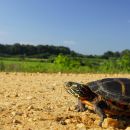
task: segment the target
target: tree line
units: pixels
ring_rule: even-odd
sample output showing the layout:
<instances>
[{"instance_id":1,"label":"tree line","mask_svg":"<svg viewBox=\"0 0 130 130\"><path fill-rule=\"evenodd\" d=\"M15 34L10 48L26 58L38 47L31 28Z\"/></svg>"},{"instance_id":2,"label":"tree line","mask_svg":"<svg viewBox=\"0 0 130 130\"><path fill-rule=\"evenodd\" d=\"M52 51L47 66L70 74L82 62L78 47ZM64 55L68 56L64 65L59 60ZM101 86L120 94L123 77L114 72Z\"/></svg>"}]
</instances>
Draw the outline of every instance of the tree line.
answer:
<instances>
[{"instance_id":1,"label":"tree line","mask_svg":"<svg viewBox=\"0 0 130 130\"><path fill-rule=\"evenodd\" d=\"M67 47L61 46L45 45L32 45L26 44L28 45L17 43L16 43L12 45L8 44L4 45L5 44L0 44L0 56L19 56L32 57L43 58L47 58L52 55L56 55L57 56L59 54L68 55L73 54L77 54L73 51L72 51Z\"/></svg>"},{"instance_id":2,"label":"tree line","mask_svg":"<svg viewBox=\"0 0 130 130\"><path fill-rule=\"evenodd\" d=\"M108 51L103 54L99 56L100 55L86 55L80 54L74 51L70 50L70 48L62 46L45 45L34 45L26 44L28 45L17 43L11 45L9 44L0 44L0 56L22 56L26 57L41 58L48 58L52 56L58 56L60 54L76 57L81 57L94 58L98 58L96 57L103 59L117 58L121 57L125 55L129 56L130 54L130 50L127 49L122 51L123 52L116 52Z\"/></svg>"}]
</instances>

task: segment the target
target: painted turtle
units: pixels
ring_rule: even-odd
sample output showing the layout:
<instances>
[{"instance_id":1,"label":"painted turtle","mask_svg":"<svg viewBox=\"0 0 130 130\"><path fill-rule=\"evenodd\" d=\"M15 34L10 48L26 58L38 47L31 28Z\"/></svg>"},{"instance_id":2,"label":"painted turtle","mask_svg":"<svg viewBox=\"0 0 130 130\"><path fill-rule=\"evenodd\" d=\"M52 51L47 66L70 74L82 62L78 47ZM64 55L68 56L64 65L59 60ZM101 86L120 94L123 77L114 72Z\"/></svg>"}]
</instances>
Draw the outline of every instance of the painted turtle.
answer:
<instances>
[{"instance_id":1,"label":"painted turtle","mask_svg":"<svg viewBox=\"0 0 130 130\"><path fill-rule=\"evenodd\" d=\"M79 111L84 111L86 107L91 110L92 110L99 115L100 119L99 126L102 126L102 124L104 120L107 116L105 115L115 116L113 115L124 116L130 116L130 79L126 78L106 78L100 80L89 82L86 84L82 84L74 82L66 82L64 86L67 91L68 92L78 98L78 102L77 109Z\"/></svg>"}]
</instances>

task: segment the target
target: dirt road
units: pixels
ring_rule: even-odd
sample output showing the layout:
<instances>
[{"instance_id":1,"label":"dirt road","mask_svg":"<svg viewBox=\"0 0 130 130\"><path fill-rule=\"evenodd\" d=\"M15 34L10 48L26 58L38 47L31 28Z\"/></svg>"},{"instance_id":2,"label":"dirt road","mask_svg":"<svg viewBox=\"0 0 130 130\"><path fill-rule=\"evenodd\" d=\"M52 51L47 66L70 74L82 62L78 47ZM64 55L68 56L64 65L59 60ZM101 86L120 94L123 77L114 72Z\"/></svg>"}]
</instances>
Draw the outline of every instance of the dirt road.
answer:
<instances>
[{"instance_id":1,"label":"dirt road","mask_svg":"<svg viewBox=\"0 0 130 130\"><path fill-rule=\"evenodd\" d=\"M88 112L89 111L83 112L74 112L74 108L76 101L74 97L70 95L64 90L63 85L65 81L73 81L85 83L95 80L108 77L126 77L130 78L130 75L126 74L116 74L112 75L106 74L63 74L59 73L55 74L29 73L0 73L0 130L84 130L91 129L102 130L103 128L98 127L97 122L100 120L96 114ZM114 128L106 128L112 130Z\"/></svg>"}]
</instances>

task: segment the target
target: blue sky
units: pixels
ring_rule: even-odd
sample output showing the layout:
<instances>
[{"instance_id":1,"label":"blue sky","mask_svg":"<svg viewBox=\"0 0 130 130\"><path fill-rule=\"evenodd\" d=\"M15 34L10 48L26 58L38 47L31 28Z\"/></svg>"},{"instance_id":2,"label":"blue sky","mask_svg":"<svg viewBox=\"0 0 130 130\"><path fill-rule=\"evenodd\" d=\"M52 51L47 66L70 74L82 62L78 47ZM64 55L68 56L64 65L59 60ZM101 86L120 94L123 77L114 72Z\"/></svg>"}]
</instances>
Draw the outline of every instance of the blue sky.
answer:
<instances>
[{"instance_id":1,"label":"blue sky","mask_svg":"<svg viewBox=\"0 0 130 130\"><path fill-rule=\"evenodd\" d=\"M121 51L125 49L130 49L130 0L0 0L0 43L8 44L12 44L18 42L24 44L45 44L66 46L70 47L70 49L74 50L80 53L87 54L102 54L108 50L115 51Z\"/></svg>"}]
</instances>

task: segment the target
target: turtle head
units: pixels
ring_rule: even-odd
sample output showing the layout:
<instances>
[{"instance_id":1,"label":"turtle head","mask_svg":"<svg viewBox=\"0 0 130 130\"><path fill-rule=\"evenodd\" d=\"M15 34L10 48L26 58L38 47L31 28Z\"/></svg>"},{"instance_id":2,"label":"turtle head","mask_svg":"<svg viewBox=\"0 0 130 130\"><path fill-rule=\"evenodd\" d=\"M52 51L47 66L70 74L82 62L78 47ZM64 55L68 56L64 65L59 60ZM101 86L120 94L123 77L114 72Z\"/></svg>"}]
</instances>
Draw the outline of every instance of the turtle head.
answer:
<instances>
[{"instance_id":1,"label":"turtle head","mask_svg":"<svg viewBox=\"0 0 130 130\"><path fill-rule=\"evenodd\" d=\"M82 84L74 82L65 82L64 86L67 92L75 96L75 97L88 99L88 101L91 96L91 93L93 93L89 91L91 91L87 85Z\"/></svg>"}]
</instances>

